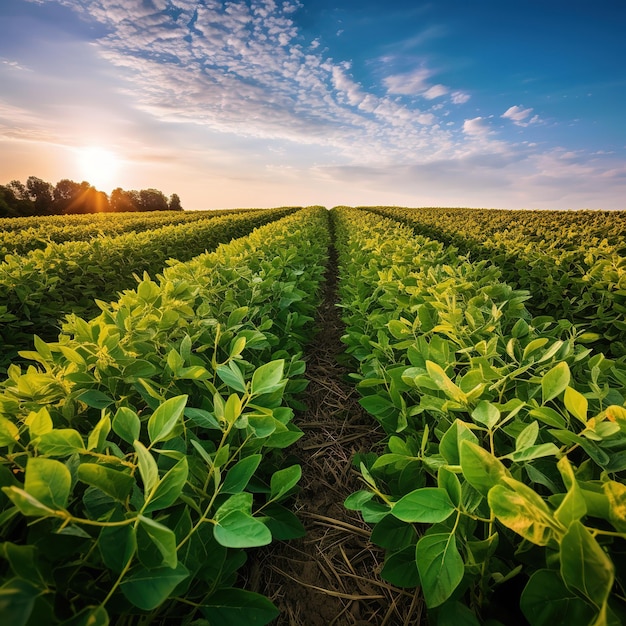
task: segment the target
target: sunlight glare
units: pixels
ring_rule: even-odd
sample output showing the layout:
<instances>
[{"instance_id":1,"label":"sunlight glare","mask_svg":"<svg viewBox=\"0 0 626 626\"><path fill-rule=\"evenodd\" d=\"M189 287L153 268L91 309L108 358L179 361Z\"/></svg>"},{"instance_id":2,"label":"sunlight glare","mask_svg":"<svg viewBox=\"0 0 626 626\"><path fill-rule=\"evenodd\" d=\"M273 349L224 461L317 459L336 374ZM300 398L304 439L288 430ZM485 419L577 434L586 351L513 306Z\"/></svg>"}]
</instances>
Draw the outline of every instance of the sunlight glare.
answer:
<instances>
[{"instance_id":1,"label":"sunlight glare","mask_svg":"<svg viewBox=\"0 0 626 626\"><path fill-rule=\"evenodd\" d=\"M77 160L81 175L85 180L98 189L107 191L107 187L116 187L116 176L120 166L119 159L114 153L106 149L95 146L89 146L77 150Z\"/></svg>"}]
</instances>

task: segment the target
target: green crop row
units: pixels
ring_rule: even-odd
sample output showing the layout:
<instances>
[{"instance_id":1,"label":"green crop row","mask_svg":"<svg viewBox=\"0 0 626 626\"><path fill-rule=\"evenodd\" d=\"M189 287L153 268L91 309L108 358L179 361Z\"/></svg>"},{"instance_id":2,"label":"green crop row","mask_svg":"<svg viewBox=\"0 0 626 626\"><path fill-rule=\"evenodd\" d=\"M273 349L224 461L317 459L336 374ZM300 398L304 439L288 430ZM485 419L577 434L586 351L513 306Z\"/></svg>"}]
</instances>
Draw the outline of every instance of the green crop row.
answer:
<instances>
[{"instance_id":1,"label":"green crop row","mask_svg":"<svg viewBox=\"0 0 626 626\"><path fill-rule=\"evenodd\" d=\"M34 363L25 369L13 364L0 387L0 555L0 605L4 623L20 626L51 624L103 626L157 623L196 624L266 624L279 613L267 598L236 587L237 571L246 560L246 549L302 535L303 529L294 514L281 503L295 490L301 471L299 465L289 465L282 451L303 434L292 422L293 412L286 401L304 388L302 348L316 305L328 249L328 215L323 209L309 207L190 261L167 267L155 282L146 276L134 290L129 290L89 322L72 315L57 343L35 342L35 349L24 355Z\"/></svg>"},{"instance_id":2,"label":"green crop row","mask_svg":"<svg viewBox=\"0 0 626 626\"><path fill-rule=\"evenodd\" d=\"M416 232L455 246L463 253L469 253L473 259L486 259L502 268L504 282L529 291L533 295L529 306L535 314L548 314L553 317L567 319L599 335L598 349L615 357L626 356L626 247L624 243L624 212L525 212L460 209L412 209L379 207L371 210L411 225Z\"/></svg>"},{"instance_id":3,"label":"green crop row","mask_svg":"<svg viewBox=\"0 0 626 626\"><path fill-rule=\"evenodd\" d=\"M59 320L66 314L73 312L85 316L94 315L99 309L94 299L110 300L123 290L134 286L137 282L133 274L142 275L145 271L153 275L164 267L169 259L188 260L229 240L246 235L254 228L294 211L294 209L274 209L231 215L184 224L166 226L139 233L130 233L113 237L99 237L90 241L48 245L45 249L33 251L24 256L8 255L0 267L0 371L4 371L19 351L31 343L34 333L47 340L53 340L59 332Z\"/></svg>"},{"instance_id":4,"label":"green crop row","mask_svg":"<svg viewBox=\"0 0 626 626\"><path fill-rule=\"evenodd\" d=\"M23 255L34 249L43 249L51 243L62 243L70 241L88 241L100 236L115 236L132 232L141 232L166 226L188 224L213 218L239 214L252 213L260 210L234 209L234 210L150 212L114 213L67 216L46 216L34 218L15 218L0 220L0 259L9 254Z\"/></svg>"},{"instance_id":5,"label":"green crop row","mask_svg":"<svg viewBox=\"0 0 626 626\"><path fill-rule=\"evenodd\" d=\"M339 257L341 304L346 325L345 344L359 366L355 375L363 407L381 424L386 434L384 453L357 457L365 488L349 497L345 506L358 511L373 525L372 541L387 550L382 576L400 587L420 587L429 610L429 623L438 626L508 625L521 622L520 611L529 625L616 626L626 622L624 553L626 549L626 372L622 365L588 349L589 334L564 320L530 316L528 294L501 281L501 269L484 261L471 262L452 247L415 235L409 227L368 212L345 208L333 210Z\"/></svg>"}]
</instances>

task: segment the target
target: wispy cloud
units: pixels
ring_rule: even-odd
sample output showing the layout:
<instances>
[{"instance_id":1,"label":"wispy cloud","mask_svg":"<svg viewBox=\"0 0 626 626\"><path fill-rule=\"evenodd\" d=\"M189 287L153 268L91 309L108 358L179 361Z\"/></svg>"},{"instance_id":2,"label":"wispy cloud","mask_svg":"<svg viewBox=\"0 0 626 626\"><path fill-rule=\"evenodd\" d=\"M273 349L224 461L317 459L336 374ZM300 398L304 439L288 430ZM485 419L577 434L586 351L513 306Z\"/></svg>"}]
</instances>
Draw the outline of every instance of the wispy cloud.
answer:
<instances>
[{"instance_id":1,"label":"wispy cloud","mask_svg":"<svg viewBox=\"0 0 626 626\"><path fill-rule=\"evenodd\" d=\"M531 116L533 109L515 105L510 107L501 117L505 119L508 119L518 126L525 127L538 122L540 118L538 115Z\"/></svg>"}]
</instances>

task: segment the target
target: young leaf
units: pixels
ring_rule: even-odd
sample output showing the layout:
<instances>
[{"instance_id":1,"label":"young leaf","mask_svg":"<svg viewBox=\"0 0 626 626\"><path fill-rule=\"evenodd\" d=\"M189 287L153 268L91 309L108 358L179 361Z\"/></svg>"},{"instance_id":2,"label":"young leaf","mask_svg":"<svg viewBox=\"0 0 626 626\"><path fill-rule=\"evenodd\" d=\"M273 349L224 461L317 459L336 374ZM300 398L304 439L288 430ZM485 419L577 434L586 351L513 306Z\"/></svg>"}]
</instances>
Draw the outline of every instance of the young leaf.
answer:
<instances>
[{"instance_id":1,"label":"young leaf","mask_svg":"<svg viewBox=\"0 0 626 626\"><path fill-rule=\"evenodd\" d=\"M276 391L284 386L283 375L285 362L283 358L264 364L255 370L252 377L250 394L255 395L259 395Z\"/></svg>"},{"instance_id":2,"label":"young leaf","mask_svg":"<svg viewBox=\"0 0 626 626\"><path fill-rule=\"evenodd\" d=\"M167 508L174 504L181 495L184 487L187 480L189 469L187 458L185 455L159 480L155 490L151 493L149 502L143 511L146 513Z\"/></svg>"},{"instance_id":3,"label":"young leaf","mask_svg":"<svg viewBox=\"0 0 626 626\"><path fill-rule=\"evenodd\" d=\"M172 431L182 416L188 399L188 395L181 395L169 399L162 403L150 417L148 421L148 432L150 440L152 444L165 440Z\"/></svg>"},{"instance_id":4,"label":"young leaf","mask_svg":"<svg viewBox=\"0 0 626 626\"><path fill-rule=\"evenodd\" d=\"M246 384L243 375L234 361L230 361L227 365L222 365L217 368L216 372L219 378L227 385L234 390L242 394L246 392Z\"/></svg>"},{"instance_id":5,"label":"young leaf","mask_svg":"<svg viewBox=\"0 0 626 626\"><path fill-rule=\"evenodd\" d=\"M588 401L582 394L573 388L568 386L565 390L564 398L564 402L568 412L578 419L583 425L587 424Z\"/></svg>"},{"instance_id":6,"label":"young leaf","mask_svg":"<svg viewBox=\"0 0 626 626\"><path fill-rule=\"evenodd\" d=\"M420 577L423 594L428 608L439 606L449 598L460 583L464 574L464 563L456 545L455 534L437 533L430 535L424 535L417 543L415 556Z\"/></svg>"},{"instance_id":7,"label":"young leaf","mask_svg":"<svg viewBox=\"0 0 626 626\"><path fill-rule=\"evenodd\" d=\"M554 398L564 391L568 387L570 380L570 371L567 363L564 361L559 363L555 366L543 376L541 381L542 391L542 396L543 404Z\"/></svg>"},{"instance_id":8,"label":"young leaf","mask_svg":"<svg viewBox=\"0 0 626 626\"><path fill-rule=\"evenodd\" d=\"M495 405L483 399L476 407L471 414L472 419L476 422L483 425L491 430L498 422L500 418L500 410Z\"/></svg>"},{"instance_id":9,"label":"young leaf","mask_svg":"<svg viewBox=\"0 0 626 626\"><path fill-rule=\"evenodd\" d=\"M463 404L467 404L467 396L447 375L442 367L433 361L426 361L426 366L429 376L446 395L455 401Z\"/></svg>"},{"instance_id":10,"label":"young leaf","mask_svg":"<svg viewBox=\"0 0 626 626\"><path fill-rule=\"evenodd\" d=\"M262 455L256 454L244 458L237 463L228 471L222 488L220 493L235 494L240 492L245 489L249 481L258 467L262 459Z\"/></svg>"},{"instance_id":11,"label":"young leaf","mask_svg":"<svg viewBox=\"0 0 626 626\"><path fill-rule=\"evenodd\" d=\"M28 425L30 438L32 439L45 434L53 430L53 422L46 407L42 407L37 413L32 412L26 420L26 424Z\"/></svg>"},{"instance_id":12,"label":"young leaf","mask_svg":"<svg viewBox=\"0 0 626 626\"><path fill-rule=\"evenodd\" d=\"M294 465L277 471L272 475L270 485L270 499L275 501L279 499L295 486L302 476L301 465Z\"/></svg>"},{"instance_id":13,"label":"young leaf","mask_svg":"<svg viewBox=\"0 0 626 626\"><path fill-rule=\"evenodd\" d=\"M139 418L136 413L129 408L125 407L120 407L115 414L112 421L112 429L121 439L130 444L139 439L141 423Z\"/></svg>"},{"instance_id":14,"label":"young leaf","mask_svg":"<svg viewBox=\"0 0 626 626\"><path fill-rule=\"evenodd\" d=\"M156 484L158 480L158 468L155 459L140 441L134 441L134 447L136 452L140 474L144 485L144 493L146 497L149 495Z\"/></svg>"},{"instance_id":15,"label":"young leaf","mask_svg":"<svg viewBox=\"0 0 626 626\"><path fill-rule=\"evenodd\" d=\"M268 527L260 521L242 510L236 510L220 518L214 529L214 536L220 545L229 548L249 548L267 545L272 542L272 536Z\"/></svg>"}]
</instances>

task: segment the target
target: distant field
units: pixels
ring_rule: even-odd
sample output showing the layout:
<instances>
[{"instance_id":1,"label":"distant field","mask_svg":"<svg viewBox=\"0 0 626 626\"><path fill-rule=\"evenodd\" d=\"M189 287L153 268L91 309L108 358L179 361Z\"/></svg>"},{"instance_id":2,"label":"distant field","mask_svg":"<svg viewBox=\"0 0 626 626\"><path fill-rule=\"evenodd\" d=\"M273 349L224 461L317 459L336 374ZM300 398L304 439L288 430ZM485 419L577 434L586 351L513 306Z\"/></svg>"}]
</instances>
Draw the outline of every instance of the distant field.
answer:
<instances>
[{"instance_id":1,"label":"distant field","mask_svg":"<svg viewBox=\"0 0 626 626\"><path fill-rule=\"evenodd\" d=\"M434 626L615 625L626 623L626 229L626 212L575 212L381 207L289 208L0 220L0 379L0 555L0 613L12 624L172 624L321 626L327 624L430 624ZM316 364L321 351L338 363ZM308 601L325 606L311 613Z\"/></svg>"}]
</instances>

